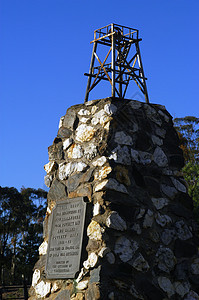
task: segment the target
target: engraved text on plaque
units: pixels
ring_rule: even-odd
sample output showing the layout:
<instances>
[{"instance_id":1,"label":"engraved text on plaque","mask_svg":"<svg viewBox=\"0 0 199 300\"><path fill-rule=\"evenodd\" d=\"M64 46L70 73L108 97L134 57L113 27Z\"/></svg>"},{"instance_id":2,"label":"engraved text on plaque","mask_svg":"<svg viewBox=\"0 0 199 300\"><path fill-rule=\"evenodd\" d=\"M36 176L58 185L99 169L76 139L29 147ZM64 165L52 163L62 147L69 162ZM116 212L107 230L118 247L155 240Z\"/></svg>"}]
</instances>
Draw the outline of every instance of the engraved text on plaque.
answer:
<instances>
[{"instance_id":1,"label":"engraved text on plaque","mask_svg":"<svg viewBox=\"0 0 199 300\"><path fill-rule=\"evenodd\" d=\"M74 278L75 273L79 270L79 266L80 262L83 234L85 215L86 207L86 203L84 202L82 197L77 197L79 198L68 199L64 201L58 202L53 210L52 217L52 223L49 238L46 266L47 278Z\"/></svg>"}]
</instances>

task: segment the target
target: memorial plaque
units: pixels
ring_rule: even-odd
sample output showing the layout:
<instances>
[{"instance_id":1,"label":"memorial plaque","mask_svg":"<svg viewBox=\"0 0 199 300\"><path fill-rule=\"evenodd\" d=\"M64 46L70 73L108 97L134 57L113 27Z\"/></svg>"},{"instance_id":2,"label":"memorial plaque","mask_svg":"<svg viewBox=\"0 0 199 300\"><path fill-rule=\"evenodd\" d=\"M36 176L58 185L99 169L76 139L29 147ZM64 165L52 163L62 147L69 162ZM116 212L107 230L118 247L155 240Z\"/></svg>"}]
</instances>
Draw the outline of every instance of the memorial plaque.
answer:
<instances>
[{"instance_id":1,"label":"memorial plaque","mask_svg":"<svg viewBox=\"0 0 199 300\"><path fill-rule=\"evenodd\" d=\"M68 199L58 202L54 208L52 214L52 221L50 233L49 238L47 256L46 268L47 278L57 279L66 278L74 278L75 273L79 270L84 226L85 215L86 209L86 203L84 202L82 197L77 197L79 198Z\"/></svg>"}]
</instances>

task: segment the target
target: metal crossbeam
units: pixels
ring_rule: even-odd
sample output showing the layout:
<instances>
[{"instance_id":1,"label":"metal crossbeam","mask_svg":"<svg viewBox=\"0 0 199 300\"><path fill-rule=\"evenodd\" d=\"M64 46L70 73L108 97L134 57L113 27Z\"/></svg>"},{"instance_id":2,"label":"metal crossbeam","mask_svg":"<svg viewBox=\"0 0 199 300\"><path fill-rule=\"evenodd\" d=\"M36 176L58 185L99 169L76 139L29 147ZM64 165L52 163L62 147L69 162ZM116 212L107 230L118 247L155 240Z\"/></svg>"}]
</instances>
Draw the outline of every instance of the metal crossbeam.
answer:
<instances>
[{"instance_id":1,"label":"metal crossbeam","mask_svg":"<svg viewBox=\"0 0 199 300\"><path fill-rule=\"evenodd\" d=\"M108 81L111 85L112 91L112 97L115 97L116 93L119 98L124 99L128 86L129 82L133 80L137 85L145 96L145 100L148 104L149 102L148 94L146 84L146 79L144 73L139 46L140 39L138 37L138 30L112 23L112 24L103 27L94 31L94 40L90 42L93 43L93 49L90 66L89 73L85 73L84 75L88 76L87 89L86 88L85 102L88 101L89 94L98 83L102 80ZM101 59L97 50L101 44L102 45L110 47L104 59Z\"/></svg>"}]
</instances>

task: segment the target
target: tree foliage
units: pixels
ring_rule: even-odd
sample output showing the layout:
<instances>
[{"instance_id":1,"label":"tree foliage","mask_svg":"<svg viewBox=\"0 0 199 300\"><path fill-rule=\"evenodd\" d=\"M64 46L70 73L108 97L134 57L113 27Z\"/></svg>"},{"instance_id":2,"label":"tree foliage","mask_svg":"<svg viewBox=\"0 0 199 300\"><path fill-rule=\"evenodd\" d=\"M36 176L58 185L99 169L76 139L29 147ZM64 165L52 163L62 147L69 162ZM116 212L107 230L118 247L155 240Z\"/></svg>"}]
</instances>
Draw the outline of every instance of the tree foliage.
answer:
<instances>
[{"instance_id":1,"label":"tree foliage","mask_svg":"<svg viewBox=\"0 0 199 300\"><path fill-rule=\"evenodd\" d=\"M42 238L42 224L45 213L47 192L40 189L22 188L20 193L16 188L0 187L0 279L2 283L10 284L11 283L20 283L22 273L30 283L31 277L32 269L38 257L38 248Z\"/></svg>"},{"instance_id":2,"label":"tree foliage","mask_svg":"<svg viewBox=\"0 0 199 300\"><path fill-rule=\"evenodd\" d=\"M183 150L185 161L185 165L183 169L182 169L184 177L188 184L188 190L189 194L192 198L194 203L194 211L196 218L199 224L199 118L191 116L186 116L188 117L174 119L174 124L179 136L180 142L180 146Z\"/></svg>"}]
</instances>

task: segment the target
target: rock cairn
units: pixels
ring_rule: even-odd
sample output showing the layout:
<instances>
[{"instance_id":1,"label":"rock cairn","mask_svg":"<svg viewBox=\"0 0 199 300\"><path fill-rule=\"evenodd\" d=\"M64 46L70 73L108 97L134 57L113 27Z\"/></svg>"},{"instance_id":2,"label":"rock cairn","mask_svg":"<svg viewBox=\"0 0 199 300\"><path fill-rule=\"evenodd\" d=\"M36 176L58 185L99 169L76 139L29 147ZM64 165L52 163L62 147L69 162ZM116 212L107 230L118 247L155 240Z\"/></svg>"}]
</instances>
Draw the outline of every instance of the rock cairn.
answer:
<instances>
[{"instance_id":1,"label":"rock cairn","mask_svg":"<svg viewBox=\"0 0 199 300\"><path fill-rule=\"evenodd\" d=\"M48 195L48 206L44 226L44 241L39 249L40 258L35 266L29 299L83 299L87 300L102 299L116 300L121 299L183 299L188 300L199 299L199 266L198 241L195 233L196 229L192 216L192 201L187 193L187 186L180 171L184 164L183 154L178 145L178 136L173 127L172 119L164 106L144 103L131 100L119 100L108 98L102 100L90 101L85 104L76 105L68 109L66 115L60 119L59 131L53 143L49 148L49 163L44 166L46 171L45 182L50 189ZM46 280L45 265L51 213L56 201L80 196L87 198L86 233L84 239L86 243L82 250L82 260L79 271L74 279L60 280Z\"/></svg>"}]
</instances>

